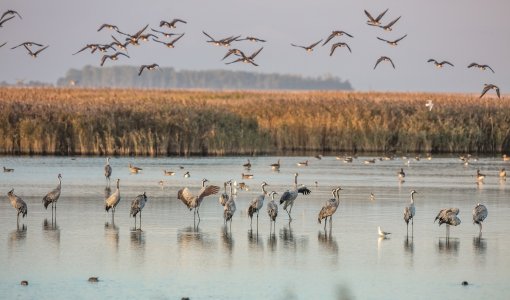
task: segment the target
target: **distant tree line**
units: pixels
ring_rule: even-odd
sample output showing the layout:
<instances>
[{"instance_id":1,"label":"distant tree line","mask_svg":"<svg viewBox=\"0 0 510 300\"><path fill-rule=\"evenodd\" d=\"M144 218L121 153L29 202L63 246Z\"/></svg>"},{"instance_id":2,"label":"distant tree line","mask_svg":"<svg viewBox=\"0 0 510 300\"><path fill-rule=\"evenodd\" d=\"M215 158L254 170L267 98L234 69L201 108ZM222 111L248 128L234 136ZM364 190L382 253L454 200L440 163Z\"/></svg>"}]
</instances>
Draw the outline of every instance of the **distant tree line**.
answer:
<instances>
[{"instance_id":1,"label":"distant tree line","mask_svg":"<svg viewBox=\"0 0 510 300\"><path fill-rule=\"evenodd\" d=\"M291 75L222 70L210 70L198 71L182 70L178 71L172 68L163 68L152 71L145 71L138 77L138 67L130 66L98 67L86 66L82 70L70 69L65 76L57 81L57 86L104 87L129 88L191 88L219 90L223 89L278 90L352 90L351 84L347 81L342 81L339 77L327 76L314 78Z\"/></svg>"}]
</instances>

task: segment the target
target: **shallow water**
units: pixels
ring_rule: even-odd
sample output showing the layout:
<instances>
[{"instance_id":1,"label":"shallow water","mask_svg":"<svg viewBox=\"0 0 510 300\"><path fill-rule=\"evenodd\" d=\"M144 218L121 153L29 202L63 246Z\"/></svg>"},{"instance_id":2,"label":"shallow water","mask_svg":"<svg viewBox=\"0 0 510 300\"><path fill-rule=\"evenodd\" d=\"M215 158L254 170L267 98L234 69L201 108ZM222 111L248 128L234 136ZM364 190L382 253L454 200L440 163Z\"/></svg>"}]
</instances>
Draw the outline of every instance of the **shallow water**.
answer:
<instances>
[{"instance_id":1,"label":"shallow water","mask_svg":"<svg viewBox=\"0 0 510 300\"><path fill-rule=\"evenodd\" d=\"M16 170L12 173L0 173L0 294L3 299L97 298L218 299L258 298L279 299L429 299L446 295L461 299L506 299L510 288L510 243L508 238L510 206L508 182L498 180L498 169L510 165L499 158L482 158L465 167L455 156L410 162L408 167L402 159L364 164L365 157L360 157L350 164L334 158L281 157L281 172L272 172L269 166L279 157L252 157L252 180L240 179L246 157L195 158L112 158L113 178L120 178L121 201L114 220L104 212L105 180L103 174L104 157L1 157L1 164ZM200 209L201 223L194 224L193 215L176 197L177 189L186 186L197 192L203 177L220 186L230 178L249 184L249 191L237 190L237 207L231 231L224 231L223 212L216 195L206 198ZM246 209L251 199L260 193L260 182L265 181L271 185L267 189L282 193L293 185L293 172L299 172L298 182L307 185L313 192L307 196L299 195L292 212L294 220L289 224L288 217L280 206L275 234L270 234L269 221L265 208L260 212L258 230L254 218L252 231ZM341 185L341 202L330 229L317 224L317 215L324 201L331 198L330 189ZM451 228L451 239L445 240L445 227L432 223L437 213L443 207L459 207L462 224ZM45 210L40 199L56 185L58 172L63 176L62 195L58 203L56 222L52 221L51 210ZM142 215L142 230L134 230L134 219L129 217L130 202L144 190L150 196ZM5 195L11 188L28 203L28 216L16 226L16 214ZM417 190L413 237L407 237L402 208L409 202L411 189ZM472 224L471 210L476 203L484 203L489 211L482 238L478 238L478 226ZM477 184L474 177L477 168L488 175L483 184ZM127 166L130 162L144 169L140 174L130 175ZM399 183L396 173L402 166L407 175L405 183ZM393 233L389 239L378 239L377 228ZM163 168L176 171L176 176L163 176ZM309 158L309 167L298 167L296 163ZM99 276L99 283L88 283L89 276ZM183 178L184 170L192 173L190 178ZM21 280L28 280L28 287L20 286ZM371 192L375 194L375 201L368 199ZM470 282L468 286L460 285L463 280Z\"/></svg>"}]
</instances>

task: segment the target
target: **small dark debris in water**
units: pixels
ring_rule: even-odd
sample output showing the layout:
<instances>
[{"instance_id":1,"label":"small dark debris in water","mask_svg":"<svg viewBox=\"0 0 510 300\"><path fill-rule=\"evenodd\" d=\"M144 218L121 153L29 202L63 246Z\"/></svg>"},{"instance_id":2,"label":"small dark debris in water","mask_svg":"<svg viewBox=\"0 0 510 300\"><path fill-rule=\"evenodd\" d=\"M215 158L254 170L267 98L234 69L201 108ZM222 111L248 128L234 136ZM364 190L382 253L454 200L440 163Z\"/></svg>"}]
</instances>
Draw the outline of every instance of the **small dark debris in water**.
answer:
<instances>
[{"instance_id":1,"label":"small dark debris in water","mask_svg":"<svg viewBox=\"0 0 510 300\"><path fill-rule=\"evenodd\" d=\"M188 297L182 297L181 300L190 300L190 298Z\"/></svg>"},{"instance_id":2,"label":"small dark debris in water","mask_svg":"<svg viewBox=\"0 0 510 300\"><path fill-rule=\"evenodd\" d=\"M466 286L470 284L466 281L463 281L461 284L464 286Z\"/></svg>"},{"instance_id":3,"label":"small dark debris in water","mask_svg":"<svg viewBox=\"0 0 510 300\"><path fill-rule=\"evenodd\" d=\"M23 282L22 280L20 284L23 286L27 286L28 285L28 281L27 280L23 280Z\"/></svg>"},{"instance_id":4,"label":"small dark debris in water","mask_svg":"<svg viewBox=\"0 0 510 300\"><path fill-rule=\"evenodd\" d=\"M98 277L91 277L87 280L90 282L98 282L99 281Z\"/></svg>"}]
</instances>

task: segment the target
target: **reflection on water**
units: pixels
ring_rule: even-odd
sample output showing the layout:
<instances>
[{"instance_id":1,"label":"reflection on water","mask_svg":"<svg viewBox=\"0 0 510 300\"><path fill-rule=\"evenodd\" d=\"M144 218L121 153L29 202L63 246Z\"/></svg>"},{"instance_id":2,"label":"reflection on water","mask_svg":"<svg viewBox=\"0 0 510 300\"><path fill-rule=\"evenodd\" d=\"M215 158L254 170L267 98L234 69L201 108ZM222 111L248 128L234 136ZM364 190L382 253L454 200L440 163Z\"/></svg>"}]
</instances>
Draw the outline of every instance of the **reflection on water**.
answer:
<instances>
[{"instance_id":1,"label":"reflection on water","mask_svg":"<svg viewBox=\"0 0 510 300\"><path fill-rule=\"evenodd\" d=\"M104 226L105 238L106 242L110 245L111 248L118 252L119 248L119 227L114 224L113 217L111 222L106 222Z\"/></svg>"},{"instance_id":2,"label":"reflection on water","mask_svg":"<svg viewBox=\"0 0 510 300\"><path fill-rule=\"evenodd\" d=\"M146 241L145 240L145 233L141 230L132 230L130 233L131 249L140 250L144 250Z\"/></svg>"},{"instance_id":3,"label":"reflection on water","mask_svg":"<svg viewBox=\"0 0 510 300\"><path fill-rule=\"evenodd\" d=\"M481 235L477 237L473 237L473 247L474 253L479 254L485 254L485 253L487 249L487 244L486 240L481 237Z\"/></svg>"},{"instance_id":4,"label":"reflection on water","mask_svg":"<svg viewBox=\"0 0 510 300\"><path fill-rule=\"evenodd\" d=\"M250 248L251 249L259 250L263 250L263 242L259 237L259 235L258 230L253 231L251 228L249 231L248 229L248 240Z\"/></svg>"},{"instance_id":5,"label":"reflection on water","mask_svg":"<svg viewBox=\"0 0 510 300\"><path fill-rule=\"evenodd\" d=\"M277 241L276 234L274 233L270 233L267 240L268 248L271 252L275 252L277 249Z\"/></svg>"},{"instance_id":6,"label":"reflection on water","mask_svg":"<svg viewBox=\"0 0 510 300\"><path fill-rule=\"evenodd\" d=\"M58 225L57 224L56 219L52 219L51 221L48 221L48 219L44 219L42 227L43 232L45 237L49 240L58 248L60 245L60 229Z\"/></svg>"},{"instance_id":7,"label":"reflection on water","mask_svg":"<svg viewBox=\"0 0 510 300\"><path fill-rule=\"evenodd\" d=\"M18 248L17 247L22 245L26 239L27 235L27 227L24 223L21 227L18 223L18 227L14 230L10 232L8 241L10 252L14 251Z\"/></svg>"},{"instance_id":8,"label":"reflection on water","mask_svg":"<svg viewBox=\"0 0 510 300\"><path fill-rule=\"evenodd\" d=\"M412 236L411 238L407 237L404 239L403 247L405 252L411 255L414 253L414 245Z\"/></svg>"},{"instance_id":9,"label":"reflection on water","mask_svg":"<svg viewBox=\"0 0 510 300\"><path fill-rule=\"evenodd\" d=\"M234 243L233 237L231 232L229 232L227 224L222 227L221 233L222 243L226 251L228 252L229 256L231 256L233 251Z\"/></svg>"},{"instance_id":10,"label":"reflection on water","mask_svg":"<svg viewBox=\"0 0 510 300\"><path fill-rule=\"evenodd\" d=\"M458 253L460 245L460 241L456 238L439 238L438 243L437 252L441 254L452 254L456 256L458 255Z\"/></svg>"},{"instance_id":11,"label":"reflection on water","mask_svg":"<svg viewBox=\"0 0 510 300\"><path fill-rule=\"evenodd\" d=\"M202 232L198 226L189 226L179 230L177 236L178 244L181 249L192 249L196 250L200 249L201 250L208 249L212 247L212 241L209 239L207 234Z\"/></svg>"},{"instance_id":12,"label":"reflection on water","mask_svg":"<svg viewBox=\"0 0 510 300\"><path fill-rule=\"evenodd\" d=\"M332 229L330 229L328 233L327 229L324 233L324 231L319 231L318 234L318 240L319 244L321 247L320 248L326 251L332 256L335 266L338 262L339 247L335 237L334 237L332 233Z\"/></svg>"}]
</instances>

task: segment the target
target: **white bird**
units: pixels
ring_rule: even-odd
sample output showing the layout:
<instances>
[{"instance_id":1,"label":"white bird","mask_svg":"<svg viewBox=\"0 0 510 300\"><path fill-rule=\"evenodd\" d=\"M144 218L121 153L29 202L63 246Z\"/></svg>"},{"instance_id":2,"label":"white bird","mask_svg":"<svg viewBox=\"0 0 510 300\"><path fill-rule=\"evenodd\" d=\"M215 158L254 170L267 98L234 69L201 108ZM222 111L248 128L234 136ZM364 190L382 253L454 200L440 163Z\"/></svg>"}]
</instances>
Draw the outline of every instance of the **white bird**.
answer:
<instances>
[{"instance_id":1,"label":"white bird","mask_svg":"<svg viewBox=\"0 0 510 300\"><path fill-rule=\"evenodd\" d=\"M108 185L110 182L110 177L112 173L112 167L110 165L109 161L109 157L106 158L106 163L104 167L104 173L105 177L108 182Z\"/></svg>"},{"instance_id":2,"label":"white bird","mask_svg":"<svg viewBox=\"0 0 510 300\"><path fill-rule=\"evenodd\" d=\"M312 192L305 186L301 186L303 187L298 188L297 181L298 173L294 173L294 189L292 190L288 190L283 193L280 199L280 204L283 204L284 211L285 210L288 214L290 222L292 220L291 213L292 208L294 203L294 201L297 197L299 193L306 195L310 194ZM290 206L290 209L287 208Z\"/></svg>"},{"instance_id":3,"label":"white bird","mask_svg":"<svg viewBox=\"0 0 510 300\"><path fill-rule=\"evenodd\" d=\"M427 108L428 106L429 111L431 111L434 105L432 101L432 100L429 99L425 105Z\"/></svg>"},{"instance_id":4,"label":"white bird","mask_svg":"<svg viewBox=\"0 0 510 300\"><path fill-rule=\"evenodd\" d=\"M105 208L106 212L109 212L110 209L112 209L112 218L114 217L115 209L118 204L120 201L121 200L119 186L120 188L120 179L117 179L116 185L117 187L115 192L108 197L105 201Z\"/></svg>"},{"instance_id":5,"label":"white bird","mask_svg":"<svg viewBox=\"0 0 510 300\"><path fill-rule=\"evenodd\" d=\"M212 185L205 186L205 182L208 182L208 180L204 178L202 181L202 189L199 191L197 196L194 196L191 192L187 187L179 190L178 193L177 198L183 202L187 206L190 211L194 208L194 219L196 213L200 222L199 209L201 204L203 200L206 196L212 195L218 193L220 189L220 187Z\"/></svg>"},{"instance_id":6,"label":"white bird","mask_svg":"<svg viewBox=\"0 0 510 300\"><path fill-rule=\"evenodd\" d=\"M488 211L485 205L478 203L474 208L472 212L473 218L473 224L478 224L480 229L479 234L480 236L482 233L482 222L484 221L488 214Z\"/></svg>"},{"instance_id":7,"label":"white bird","mask_svg":"<svg viewBox=\"0 0 510 300\"><path fill-rule=\"evenodd\" d=\"M267 187L269 185L265 182L262 182L261 186L262 190L262 194L256 197L251 201L247 211L250 218L250 228L252 225L252 219L254 214L257 213L257 229L258 227L258 217L259 211L263 206L264 200L267 193L265 189L266 185Z\"/></svg>"},{"instance_id":8,"label":"white bird","mask_svg":"<svg viewBox=\"0 0 510 300\"><path fill-rule=\"evenodd\" d=\"M273 226L275 227L276 222L276 218L278 214L278 205L275 203L274 198L277 193L273 191L269 193L269 196L271 196L271 201L268 202L267 207L267 211L270 218L270 222L275 225Z\"/></svg>"},{"instance_id":9,"label":"white bird","mask_svg":"<svg viewBox=\"0 0 510 300\"><path fill-rule=\"evenodd\" d=\"M336 211L339 205L339 191L344 189L340 187L337 188L332 190L332 193L334 198L332 198L326 201L318 215L318 223L321 224L321 222L324 218L324 230L326 230L327 219L329 216L330 224L330 228L332 225L332 216Z\"/></svg>"},{"instance_id":10,"label":"white bird","mask_svg":"<svg viewBox=\"0 0 510 300\"><path fill-rule=\"evenodd\" d=\"M225 225L229 220L230 222L230 228L231 228L233 216L236 210L236 206L234 197L232 180L231 182L230 180L230 193L228 201L225 203L224 208L224 217Z\"/></svg>"},{"instance_id":11,"label":"white bird","mask_svg":"<svg viewBox=\"0 0 510 300\"><path fill-rule=\"evenodd\" d=\"M140 227L141 229L141 216L142 210L144 207L148 199L145 192L144 193L139 195L133 200L131 205L130 216L134 217L135 219L135 231L136 229L136 216L139 212Z\"/></svg>"},{"instance_id":12,"label":"white bird","mask_svg":"<svg viewBox=\"0 0 510 300\"><path fill-rule=\"evenodd\" d=\"M411 219L412 227L414 230L414 219L415 211L414 198L414 194L418 192L414 191L416 190L412 190L410 194L411 196L411 200L409 204L409 205L404 208L404 221L406 222L407 228L407 236L408 234L408 224Z\"/></svg>"},{"instance_id":13,"label":"white bird","mask_svg":"<svg viewBox=\"0 0 510 300\"><path fill-rule=\"evenodd\" d=\"M57 177L59 181L59 182L58 186L53 190L48 193L42 200L42 202L44 206L46 210L48 206L51 202L52 206L52 213L53 215L53 210L54 208L56 213L56 204L60 196L61 192L61 181L62 177L59 173Z\"/></svg>"},{"instance_id":14,"label":"white bird","mask_svg":"<svg viewBox=\"0 0 510 300\"><path fill-rule=\"evenodd\" d=\"M17 224L19 224L19 215L22 214L23 219L27 214L27 205L21 198L14 194L14 189L12 189L12 190L8 192L8 197L11 203L12 207L16 209L17 211Z\"/></svg>"},{"instance_id":15,"label":"white bird","mask_svg":"<svg viewBox=\"0 0 510 300\"><path fill-rule=\"evenodd\" d=\"M378 226L378 232L379 236L383 238L386 238L392 233L388 232L382 231L380 226Z\"/></svg>"},{"instance_id":16,"label":"white bird","mask_svg":"<svg viewBox=\"0 0 510 300\"><path fill-rule=\"evenodd\" d=\"M459 225L462 221L456 216L460 213L458 208L449 208L447 209L443 209L439 212L434 221L439 220L439 226L444 223L446 224L446 238L449 239L450 233L450 228L448 228L452 225L455 226Z\"/></svg>"}]
</instances>

